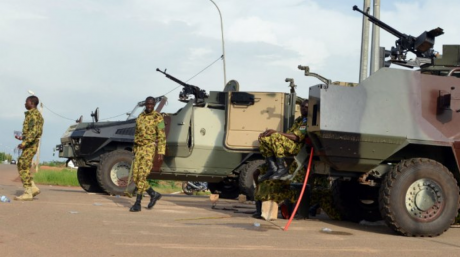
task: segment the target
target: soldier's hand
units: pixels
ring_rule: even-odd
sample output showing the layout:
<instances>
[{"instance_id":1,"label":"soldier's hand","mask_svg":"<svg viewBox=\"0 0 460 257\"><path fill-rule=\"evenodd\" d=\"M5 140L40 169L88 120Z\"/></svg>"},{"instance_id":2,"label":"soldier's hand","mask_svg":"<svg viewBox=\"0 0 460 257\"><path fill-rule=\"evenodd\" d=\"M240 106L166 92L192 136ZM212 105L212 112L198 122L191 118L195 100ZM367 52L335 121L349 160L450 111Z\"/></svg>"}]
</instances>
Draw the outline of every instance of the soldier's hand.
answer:
<instances>
[{"instance_id":1,"label":"soldier's hand","mask_svg":"<svg viewBox=\"0 0 460 257\"><path fill-rule=\"evenodd\" d=\"M22 140L22 136L19 136L15 135L15 138L19 140Z\"/></svg>"},{"instance_id":2,"label":"soldier's hand","mask_svg":"<svg viewBox=\"0 0 460 257\"><path fill-rule=\"evenodd\" d=\"M271 129L269 129L259 135L259 138L269 136L275 132L277 132Z\"/></svg>"}]
</instances>

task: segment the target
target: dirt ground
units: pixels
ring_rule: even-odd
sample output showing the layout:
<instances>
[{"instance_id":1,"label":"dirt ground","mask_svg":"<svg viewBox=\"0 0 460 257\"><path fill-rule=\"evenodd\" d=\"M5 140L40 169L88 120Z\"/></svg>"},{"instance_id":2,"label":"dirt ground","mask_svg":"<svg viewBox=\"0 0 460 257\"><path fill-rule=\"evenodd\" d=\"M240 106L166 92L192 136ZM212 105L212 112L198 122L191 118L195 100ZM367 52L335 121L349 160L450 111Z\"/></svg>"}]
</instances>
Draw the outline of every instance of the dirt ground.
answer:
<instances>
[{"instance_id":1,"label":"dirt ground","mask_svg":"<svg viewBox=\"0 0 460 257\"><path fill-rule=\"evenodd\" d=\"M301 219L293 221L287 232L283 230L287 220L279 219L271 222L252 218L250 214L254 209L254 205L231 200L220 199L214 208L208 196L193 196L165 194L152 210L144 208L138 213L132 213L128 211L134 202L135 198L119 197L84 192L81 188L73 188L40 185L41 192L33 201L25 202L12 201L8 203L0 202L0 256L174 256L202 257L209 256L269 257L292 256L370 256L374 257L383 256L459 256L460 246L460 229L452 228L439 237L431 238L409 238L396 235L385 225L373 224L363 225L347 222L332 221L323 214L311 219ZM0 165L0 195L5 195L11 199L23 192L21 184L13 181L17 174L16 167L12 165ZM148 201L143 201L141 206L145 207Z\"/></svg>"}]
</instances>

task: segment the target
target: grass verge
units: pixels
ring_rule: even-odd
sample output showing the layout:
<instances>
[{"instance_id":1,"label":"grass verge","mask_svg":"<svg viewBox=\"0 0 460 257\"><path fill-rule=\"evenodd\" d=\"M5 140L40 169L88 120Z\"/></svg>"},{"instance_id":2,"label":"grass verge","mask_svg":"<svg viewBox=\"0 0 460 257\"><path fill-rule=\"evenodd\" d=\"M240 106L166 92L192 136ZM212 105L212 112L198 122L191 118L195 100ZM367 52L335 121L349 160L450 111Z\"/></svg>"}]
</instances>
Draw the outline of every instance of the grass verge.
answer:
<instances>
[{"instance_id":1,"label":"grass verge","mask_svg":"<svg viewBox=\"0 0 460 257\"><path fill-rule=\"evenodd\" d=\"M39 172L34 174L34 181L39 184L53 185L70 186L80 186L77 179L77 175L75 170L68 169L64 168L65 169L57 170L45 170L39 169Z\"/></svg>"},{"instance_id":2,"label":"grass verge","mask_svg":"<svg viewBox=\"0 0 460 257\"><path fill-rule=\"evenodd\" d=\"M175 181L168 181L154 180L150 180L149 178L148 182L152 187L154 190L160 192L158 193L166 194L183 191L182 190L181 185L181 182Z\"/></svg>"},{"instance_id":3,"label":"grass verge","mask_svg":"<svg viewBox=\"0 0 460 257\"><path fill-rule=\"evenodd\" d=\"M44 167L43 169L39 168L39 172L34 174L34 181L39 184L52 185L68 186L72 186L79 187L76 170L66 168L48 167ZM155 191L166 194L182 191L181 182L173 181L169 181L149 180L149 182Z\"/></svg>"}]
</instances>

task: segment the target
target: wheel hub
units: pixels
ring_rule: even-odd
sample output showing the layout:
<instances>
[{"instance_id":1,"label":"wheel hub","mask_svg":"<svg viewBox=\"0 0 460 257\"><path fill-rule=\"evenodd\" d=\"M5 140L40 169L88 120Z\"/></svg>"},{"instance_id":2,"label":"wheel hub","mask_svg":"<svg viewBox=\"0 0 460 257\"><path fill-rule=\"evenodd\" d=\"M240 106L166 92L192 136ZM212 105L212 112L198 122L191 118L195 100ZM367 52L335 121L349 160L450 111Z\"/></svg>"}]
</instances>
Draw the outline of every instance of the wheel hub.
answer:
<instances>
[{"instance_id":1,"label":"wheel hub","mask_svg":"<svg viewBox=\"0 0 460 257\"><path fill-rule=\"evenodd\" d=\"M130 164L126 162L117 162L112 168L110 173L110 177L112 181L115 185L120 186L122 187L127 185L130 169Z\"/></svg>"},{"instance_id":2,"label":"wheel hub","mask_svg":"<svg viewBox=\"0 0 460 257\"><path fill-rule=\"evenodd\" d=\"M422 221L429 221L434 219L439 216L444 205L444 201L441 186L440 188L439 184L430 179L419 179L410 185L407 191L405 201L406 206L407 210L411 215L412 217Z\"/></svg>"}]
</instances>

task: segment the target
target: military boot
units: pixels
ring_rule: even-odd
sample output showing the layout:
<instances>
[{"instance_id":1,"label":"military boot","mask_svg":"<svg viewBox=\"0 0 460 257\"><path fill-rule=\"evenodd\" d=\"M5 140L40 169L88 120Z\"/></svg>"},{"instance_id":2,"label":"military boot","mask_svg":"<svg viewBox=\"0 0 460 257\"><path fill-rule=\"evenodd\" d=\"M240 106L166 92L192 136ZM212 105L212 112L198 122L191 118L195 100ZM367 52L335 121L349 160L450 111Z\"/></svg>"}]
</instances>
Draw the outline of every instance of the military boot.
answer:
<instances>
[{"instance_id":1,"label":"military boot","mask_svg":"<svg viewBox=\"0 0 460 257\"><path fill-rule=\"evenodd\" d=\"M262 215L261 217L262 211L262 201L258 200L256 202L255 200L256 212L251 216L254 218L258 219L262 219Z\"/></svg>"},{"instance_id":2,"label":"military boot","mask_svg":"<svg viewBox=\"0 0 460 257\"><path fill-rule=\"evenodd\" d=\"M28 188L25 188L24 192L21 196L17 196L13 199L15 200L22 201L31 201L33 200L32 189L31 187L26 187Z\"/></svg>"},{"instance_id":3,"label":"military boot","mask_svg":"<svg viewBox=\"0 0 460 257\"><path fill-rule=\"evenodd\" d=\"M148 209L152 209L154 205L155 205L157 200L159 200L162 196L161 194L155 191L150 187L150 188L146 191L151 198L149 203L147 207Z\"/></svg>"},{"instance_id":4,"label":"military boot","mask_svg":"<svg viewBox=\"0 0 460 257\"><path fill-rule=\"evenodd\" d=\"M35 185L34 181L31 181L31 184L32 194L34 197L38 195L39 193L40 195L40 189Z\"/></svg>"},{"instance_id":5,"label":"military boot","mask_svg":"<svg viewBox=\"0 0 460 257\"><path fill-rule=\"evenodd\" d=\"M142 194L138 193L137 196L136 201L132 207L130 208L130 212L137 212L141 211L141 206Z\"/></svg>"},{"instance_id":6,"label":"military boot","mask_svg":"<svg viewBox=\"0 0 460 257\"><path fill-rule=\"evenodd\" d=\"M272 155L271 157L266 157L266 161L267 169L266 173L263 175L259 176L258 181L259 182L260 182L264 181L268 179L277 171L277 167L275 163L275 159Z\"/></svg>"},{"instance_id":7,"label":"military boot","mask_svg":"<svg viewBox=\"0 0 460 257\"><path fill-rule=\"evenodd\" d=\"M269 178L272 180L278 180L285 175L288 174L288 169L285 165L285 161L283 157L279 158L276 158L276 164L278 169L277 170L274 174L274 175Z\"/></svg>"}]
</instances>

